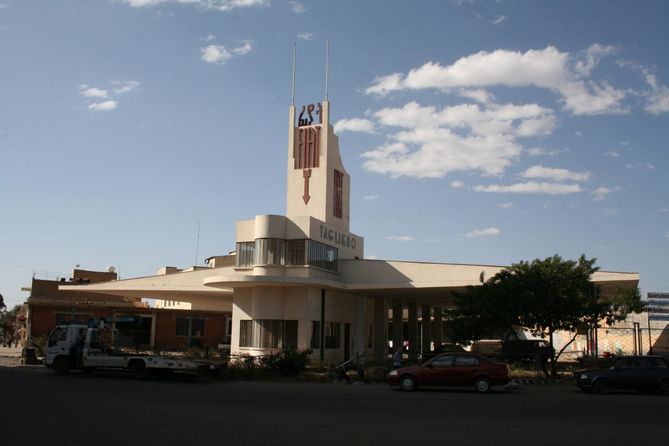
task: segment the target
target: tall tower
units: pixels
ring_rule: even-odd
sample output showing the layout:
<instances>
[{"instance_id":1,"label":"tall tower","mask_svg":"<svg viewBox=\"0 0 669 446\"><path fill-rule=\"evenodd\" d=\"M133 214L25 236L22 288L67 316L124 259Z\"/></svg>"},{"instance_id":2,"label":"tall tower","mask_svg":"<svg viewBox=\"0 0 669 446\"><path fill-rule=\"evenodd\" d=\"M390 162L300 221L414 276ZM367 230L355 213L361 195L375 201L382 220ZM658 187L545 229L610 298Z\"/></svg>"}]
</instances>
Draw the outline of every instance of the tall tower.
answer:
<instances>
[{"instance_id":1,"label":"tall tower","mask_svg":"<svg viewBox=\"0 0 669 446\"><path fill-rule=\"evenodd\" d=\"M287 218L294 217L310 216L320 220L344 232L349 232L350 216L350 178L341 161L338 139L329 121L329 101L325 100L321 103L302 106L299 110L292 104L289 110L287 185Z\"/></svg>"}]
</instances>

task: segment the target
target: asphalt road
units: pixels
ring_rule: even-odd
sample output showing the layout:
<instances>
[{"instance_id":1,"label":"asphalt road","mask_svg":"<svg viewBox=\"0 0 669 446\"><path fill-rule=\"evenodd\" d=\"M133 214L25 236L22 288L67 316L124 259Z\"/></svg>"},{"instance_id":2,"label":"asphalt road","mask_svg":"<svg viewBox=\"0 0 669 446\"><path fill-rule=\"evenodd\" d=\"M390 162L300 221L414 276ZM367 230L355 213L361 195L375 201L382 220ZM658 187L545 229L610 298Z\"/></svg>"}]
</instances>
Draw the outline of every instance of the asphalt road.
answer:
<instances>
[{"instance_id":1,"label":"asphalt road","mask_svg":"<svg viewBox=\"0 0 669 446\"><path fill-rule=\"evenodd\" d=\"M39 367L0 367L1 402L0 407L0 445L231 445L435 445L513 444L517 445L644 444L666 444L668 396L627 393L588 396L569 384L524 386L514 391L495 389L492 394L479 395L468 389L421 390L410 393L393 390L384 385L353 385L281 382L226 382L200 383L186 379L137 381L121 375L85 375L78 373L60 376Z\"/></svg>"}]
</instances>

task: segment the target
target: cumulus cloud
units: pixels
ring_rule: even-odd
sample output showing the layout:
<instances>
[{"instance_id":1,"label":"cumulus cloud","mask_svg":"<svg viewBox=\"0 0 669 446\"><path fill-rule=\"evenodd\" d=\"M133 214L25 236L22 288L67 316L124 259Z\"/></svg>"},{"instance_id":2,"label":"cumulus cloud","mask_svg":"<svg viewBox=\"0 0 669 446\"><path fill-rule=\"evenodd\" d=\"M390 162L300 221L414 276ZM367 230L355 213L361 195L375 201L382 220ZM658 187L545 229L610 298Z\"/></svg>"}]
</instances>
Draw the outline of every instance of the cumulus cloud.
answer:
<instances>
[{"instance_id":1,"label":"cumulus cloud","mask_svg":"<svg viewBox=\"0 0 669 446\"><path fill-rule=\"evenodd\" d=\"M489 227L489 228L474 230L467 233L463 234L464 237L469 238L483 237L496 236L501 233L500 229L493 227Z\"/></svg>"},{"instance_id":2,"label":"cumulus cloud","mask_svg":"<svg viewBox=\"0 0 669 446\"><path fill-rule=\"evenodd\" d=\"M236 56L242 56L248 54L253 48L253 42L249 40L243 41L241 46L235 48L229 49L223 45L211 44L201 49L201 60L207 63L222 65L226 63L230 59Z\"/></svg>"},{"instance_id":3,"label":"cumulus cloud","mask_svg":"<svg viewBox=\"0 0 669 446\"><path fill-rule=\"evenodd\" d=\"M648 163L629 163L631 164L626 164L625 167L626 169L635 170L654 170L655 168L654 164Z\"/></svg>"},{"instance_id":4,"label":"cumulus cloud","mask_svg":"<svg viewBox=\"0 0 669 446\"><path fill-rule=\"evenodd\" d=\"M79 94L87 100L87 109L94 111L110 111L116 109L119 104L117 97L124 94L129 93L138 89L140 84L138 81L130 80L132 81L112 81L110 89L92 86L85 84L79 85Z\"/></svg>"},{"instance_id":5,"label":"cumulus cloud","mask_svg":"<svg viewBox=\"0 0 669 446\"><path fill-rule=\"evenodd\" d=\"M449 184L451 188L462 188L464 187L464 183L462 181L456 180L454 180L449 183Z\"/></svg>"},{"instance_id":6,"label":"cumulus cloud","mask_svg":"<svg viewBox=\"0 0 669 446\"><path fill-rule=\"evenodd\" d=\"M269 4L269 0L122 0L122 2L127 4L131 7L136 8L146 8L170 3L191 6L195 6L207 10L216 10L225 12L230 10L244 8L265 6Z\"/></svg>"},{"instance_id":7,"label":"cumulus cloud","mask_svg":"<svg viewBox=\"0 0 669 446\"><path fill-rule=\"evenodd\" d=\"M463 88L458 90L458 93L460 96L468 98L480 103L485 104L492 102L494 100L494 96L490 94L490 93L483 89L469 89Z\"/></svg>"},{"instance_id":8,"label":"cumulus cloud","mask_svg":"<svg viewBox=\"0 0 669 446\"><path fill-rule=\"evenodd\" d=\"M107 91L96 87L89 87L85 85L80 86L80 91L81 95L87 98L104 99L108 99L109 95Z\"/></svg>"},{"instance_id":9,"label":"cumulus cloud","mask_svg":"<svg viewBox=\"0 0 669 446\"><path fill-rule=\"evenodd\" d=\"M576 184L570 184L547 182L537 182L531 181L529 182L518 183L507 185L496 185L496 184L484 186L482 185L478 185L474 187L474 191L478 192L499 193L543 194L554 195L577 193L582 191L580 185Z\"/></svg>"},{"instance_id":10,"label":"cumulus cloud","mask_svg":"<svg viewBox=\"0 0 669 446\"><path fill-rule=\"evenodd\" d=\"M365 93L383 96L395 91L430 89L447 90L457 88L483 88L495 86L546 88L559 94L566 110L576 115L582 115L606 113L622 113L626 111L621 104L626 92L615 88L604 81L596 82L584 74L591 72L598 60L609 52L608 48L586 51L586 58L576 58L565 52L561 52L554 47L550 46L542 50L529 50L524 53L500 49L492 52L483 51L461 58L451 65L443 66L437 62L427 62L422 66L411 70L406 74L396 73L376 78L371 86L366 89Z\"/></svg>"},{"instance_id":11,"label":"cumulus cloud","mask_svg":"<svg viewBox=\"0 0 669 446\"><path fill-rule=\"evenodd\" d=\"M293 13L297 14L301 14L306 12L306 10L305 6L301 3L297 1L287 1L288 5L290 6Z\"/></svg>"},{"instance_id":12,"label":"cumulus cloud","mask_svg":"<svg viewBox=\"0 0 669 446\"><path fill-rule=\"evenodd\" d=\"M415 237L408 235L392 235L384 237L386 240L390 240L406 242L413 241L415 240Z\"/></svg>"},{"instance_id":13,"label":"cumulus cloud","mask_svg":"<svg viewBox=\"0 0 669 446\"><path fill-rule=\"evenodd\" d=\"M356 118L352 118L350 119L343 119L338 121L334 126L334 132L339 133L348 131L351 132L374 133L374 124L370 121L366 119Z\"/></svg>"},{"instance_id":14,"label":"cumulus cloud","mask_svg":"<svg viewBox=\"0 0 669 446\"><path fill-rule=\"evenodd\" d=\"M478 104L465 104L445 107L441 109L431 106L423 106L414 101L399 108L384 108L373 114L381 126L398 127L399 131L390 135L389 141L383 146L364 152L361 156L366 159L363 166L366 170L379 173L386 173L393 177L405 176L424 177L442 177L451 171L479 171L487 175L500 175L522 151L518 138L542 136L550 134L556 125L552 110L533 104L518 105L510 104L488 104L482 107Z\"/></svg>"},{"instance_id":15,"label":"cumulus cloud","mask_svg":"<svg viewBox=\"0 0 669 446\"><path fill-rule=\"evenodd\" d=\"M91 110L98 111L106 111L113 110L117 108L118 102L113 100L107 100L107 101L92 103L87 107Z\"/></svg>"},{"instance_id":16,"label":"cumulus cloud","mask_svg":"<svg viewBox=\"0 0 669 446\"><path fill-rule=\"evenodd\" d=\"M520 175L524 178L533 179L547 179L557 181L576 181L580 182L589 180L591 174L588 172L573 172L566 169L554 168L550 168L539 165L536 165L529 168Z\"/></svg>"}]
</instances>

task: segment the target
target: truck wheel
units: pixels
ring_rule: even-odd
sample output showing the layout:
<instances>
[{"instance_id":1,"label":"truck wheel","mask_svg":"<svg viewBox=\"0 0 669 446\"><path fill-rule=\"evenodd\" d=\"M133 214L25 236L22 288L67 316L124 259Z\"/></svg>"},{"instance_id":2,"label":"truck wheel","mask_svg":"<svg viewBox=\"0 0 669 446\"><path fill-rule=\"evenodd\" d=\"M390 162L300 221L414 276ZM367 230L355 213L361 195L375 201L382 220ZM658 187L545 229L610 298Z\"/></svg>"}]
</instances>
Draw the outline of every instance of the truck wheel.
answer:
<instances>
[{"instance_id":1,"label":"truck wheel","mask_svg":"<svg viewBox=\"0 0 669 446\"><path fill-rule=\"evenodd\" d=\"M132 361L129 368L133 377L137 379L144 379L148 377L148 371L144 362L140 360Z\"/></svg>"},{"instance_id":2,"label":"truck wheel","mask_svg":"<svg viewBox=\"0 0 669 446\"><path fill-rule=\"evenodd\" d=\"M57 374L66 375L69 371L69 362L67 358L63 356L58 356L60 357L55 358L53 365L54 369Z\"/></svg>"}]
</instances>

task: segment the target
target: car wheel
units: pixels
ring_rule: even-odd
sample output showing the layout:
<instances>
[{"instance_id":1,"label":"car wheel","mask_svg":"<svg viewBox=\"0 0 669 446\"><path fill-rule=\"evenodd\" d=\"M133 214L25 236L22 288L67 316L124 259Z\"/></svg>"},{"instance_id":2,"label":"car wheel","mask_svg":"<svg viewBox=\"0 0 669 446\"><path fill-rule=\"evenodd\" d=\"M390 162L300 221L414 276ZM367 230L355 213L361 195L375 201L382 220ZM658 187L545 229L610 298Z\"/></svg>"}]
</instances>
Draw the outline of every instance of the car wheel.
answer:
<instances>
[{"instance_id":1,"label":"car wheel","mask_svg":"<svg viewBox=\"0 0 669 446\"><path fill-rule=\"evenodd\" d=\"M54 361L54 369L57 374L59 374L63 375L68 373L69 371L69 362L67 358L62 356L58 356Z\"/></svg>"},{"instance_id":2,"label":"car wheel","mask_svg":"<svg viewBox=\"0 0 669 446\"><path fill-rule=\"evenodd\" d=\"M480 377L475 380L474 385L476 391L480 393L486 393L490 391L491 387L491 383L489 379L485 377Z\"/></svg>"},{"instance_id":3,"label":"car wheel","mask_svg":"<svg viewBox=\"0 0 669 446\"><path fill-rule=\"evenodd\" d=\"M608 393L610 386L609 382L604 379L600 379L594 383L593 388L594 393L599 394L604 394Z\"/></svg>"},{"instance_id":4,"label":"car wheel","mask_svg":"<svg viewBox=\"0 0 669 446\"><path fill-rule=\"evenodd\" d=\"M416 379L413 376L409 375L405 375L400 378L400 388L403 390L408 391L412 391L416 389L417 387Z\"/></svg>"},{"instance_id":5,"label":"car wheel","mask_svg":"<svg viewBox=\"0 0 669 446\"><path fill-rule=\"evenodd\" d=\"M665 395L669 394L669 381L667 380L663 380L658 384L657 389L658 393Z\"/></svg>"}]
</instances>

